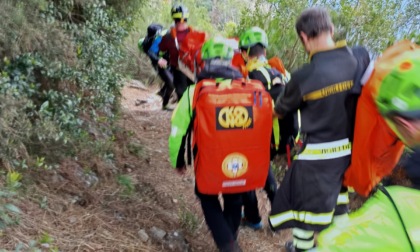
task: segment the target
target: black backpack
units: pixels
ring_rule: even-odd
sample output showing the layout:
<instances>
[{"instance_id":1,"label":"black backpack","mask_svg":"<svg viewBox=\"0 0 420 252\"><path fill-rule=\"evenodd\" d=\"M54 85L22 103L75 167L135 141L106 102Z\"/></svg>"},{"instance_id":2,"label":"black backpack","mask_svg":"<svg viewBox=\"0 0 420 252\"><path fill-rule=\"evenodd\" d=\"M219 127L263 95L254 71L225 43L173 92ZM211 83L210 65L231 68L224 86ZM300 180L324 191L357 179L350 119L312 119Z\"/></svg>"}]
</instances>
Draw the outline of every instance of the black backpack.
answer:
<instances>
[{"instance_id":1,"label":"black backpack","mask_svg":"<svg viewBox=\"0 0 420 252\"><path fill-rule=\"evenodd\" d=\"M159 24L153 23L149 25L147 29L147 34L142 44L142 49L143 47L144 52L148 52L154 41L157 34L162 30L163 26Z\"/></svg>"},{"instance_id":2,"label":"black backpack","mask_svg":"<svg viewBox=\"0 0 420 252\"><path fill-rule=\"evenodd\" d=\"M156 34L163 29L163 26L159 24L155 23L150 24L147 28L147 37L151 37L149 38L155 37Z\"/></svg>"}]
</instances>

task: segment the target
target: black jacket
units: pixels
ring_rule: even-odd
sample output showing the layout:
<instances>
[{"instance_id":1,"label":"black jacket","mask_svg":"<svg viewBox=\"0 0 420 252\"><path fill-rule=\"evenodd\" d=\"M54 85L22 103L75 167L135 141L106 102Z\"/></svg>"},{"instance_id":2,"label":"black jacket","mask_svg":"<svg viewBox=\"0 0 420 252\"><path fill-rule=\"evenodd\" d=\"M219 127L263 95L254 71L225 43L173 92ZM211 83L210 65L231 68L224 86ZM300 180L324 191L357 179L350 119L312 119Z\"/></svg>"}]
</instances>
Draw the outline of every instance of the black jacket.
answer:
<instances>
[{"instance_id":1,"label":"black jacket","mask_svg":"<svg viewBox=\"0 0 420 252\"><path fill-rule=\"evenodd\" d=\"M273 159L276 154L286 154L286 147L290 140L297 135L297 122L295 113L290 113L281 120L279 120L280 136L280 140L278 148L276 150L274 134L273 134L271 139L270 158ZM259 80L270 94L274 102L278 97L284 90L285 86L279 84L273 85L273 81L276 77L283 81L283 77L279 71L273 68L265 68L270 77L269 81L261 71L257 69L249 72L248 75L250 79ZM270 87L268 86L270 81Z\"/></svg>"},{"instance_id":2,"label":"black jacket","mask_svg":"<svg viewBox=\"0 0 420 252\"><path fill-rule=\"evenodd\" d=\"M299 108L301 113L301 132L307 136L307 141L313 143L320 143L333 141L348 138L350 138L354 124L355 105L349 109L348 98L352 95L355 85L360 85L356 79L358 71L366 69L369 59L365 62L354 56L354 52L346 46L342 46L331 50L319 52L313 55L309 64L304 65L302 68L292 74L290 82L286 86L284 93L280 95L276 102L275 107L276 112L283 115L294 112Z\"/></svg>"},{"instance_id":3,"label":"black jacket","mask_svg":"<svg viewBox=\"0 0 420 252\"><path fill-rule=\"evenodd\" d=\"M271 84L275 78L278 78L283 79L283 78L280 72L273 68L266 68L267 71L270 77L270 80L267 80L267 79L262 72L258 70L254 70L248 73L249 79L260 80L266 89L270 94L273 100L276 100L279 94L283 91L284 87L283 85L272 85L270 89L268 81L270 81Z\"/></svg>"}]
</instances>

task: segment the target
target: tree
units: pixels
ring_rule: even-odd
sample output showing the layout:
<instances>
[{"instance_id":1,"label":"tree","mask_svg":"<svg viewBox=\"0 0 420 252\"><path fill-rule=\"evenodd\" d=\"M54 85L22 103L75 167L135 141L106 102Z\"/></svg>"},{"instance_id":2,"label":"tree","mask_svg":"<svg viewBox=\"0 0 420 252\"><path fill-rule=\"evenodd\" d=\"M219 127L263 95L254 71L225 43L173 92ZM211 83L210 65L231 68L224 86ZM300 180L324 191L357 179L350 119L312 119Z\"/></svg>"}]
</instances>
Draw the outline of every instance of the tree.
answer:
<instances>
[{"instance_id":1,"label":"tree","mask_svg":"<svg viewBox=\"0 0 420 252\"><path fill-rule=\"evenodd\" d=\"M346 39L350 45L355 45L359 44L367 46L374 53L379 53L395 40L408 36L409 34L419 30L419 25L420 13L419 2L415 0L405 0L403 5L399 0L378 0L374 1L370 0L257 0L255 4L250 4L243 13L237 31L239 33L252 26L259 26L267 31L270 44L268 51L269 55L277 55L282 57L287 67L291 69L295 68L304 63L307 59L303 51L295 31L295 21L299 14L305 9L312 6L325 6L330 10L336 29L336 39Z\"/></svg>"}]
</instances>

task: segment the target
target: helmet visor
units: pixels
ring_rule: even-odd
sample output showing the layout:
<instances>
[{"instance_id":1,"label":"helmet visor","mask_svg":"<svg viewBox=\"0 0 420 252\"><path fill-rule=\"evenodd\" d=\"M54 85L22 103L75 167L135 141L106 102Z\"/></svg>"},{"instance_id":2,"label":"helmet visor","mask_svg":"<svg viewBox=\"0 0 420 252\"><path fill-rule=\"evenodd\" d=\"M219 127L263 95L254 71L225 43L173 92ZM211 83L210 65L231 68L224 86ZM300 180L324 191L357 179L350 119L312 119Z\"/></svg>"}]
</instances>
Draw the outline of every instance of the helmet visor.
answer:
<instances>
[{"instance_id":1,"label":"helmet visor","mask_svg":"<svg viewBox=\"0 0 420 252\"><path fill-rule=\"evenodd\" d=\"M177 24L180 23L187 22L187 21L186 17L185 19L181 18L174 18L174 22Z\"/></svg>"}]
</instances>

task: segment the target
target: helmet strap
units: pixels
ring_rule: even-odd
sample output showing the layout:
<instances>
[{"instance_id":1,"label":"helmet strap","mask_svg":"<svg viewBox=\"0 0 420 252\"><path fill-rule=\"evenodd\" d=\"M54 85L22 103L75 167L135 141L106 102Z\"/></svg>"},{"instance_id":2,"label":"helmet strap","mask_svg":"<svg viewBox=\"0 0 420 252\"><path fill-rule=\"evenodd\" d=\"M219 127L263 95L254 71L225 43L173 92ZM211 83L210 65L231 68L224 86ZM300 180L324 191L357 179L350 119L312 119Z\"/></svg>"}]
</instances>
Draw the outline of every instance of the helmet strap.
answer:
<instances>
[{"instance_id":1,"label":"helmet strap","mask_svg":"<svg viewBox=\"0 0 420 252\"><path fill-rule=\"evenodd\" d=\"M241 55L245 63L247 63L247 62L249 58L248 54L249 56L249 48L248 48L246 53L245 54L243 50L241 50Z\"/></svg>"}]
</instances>

